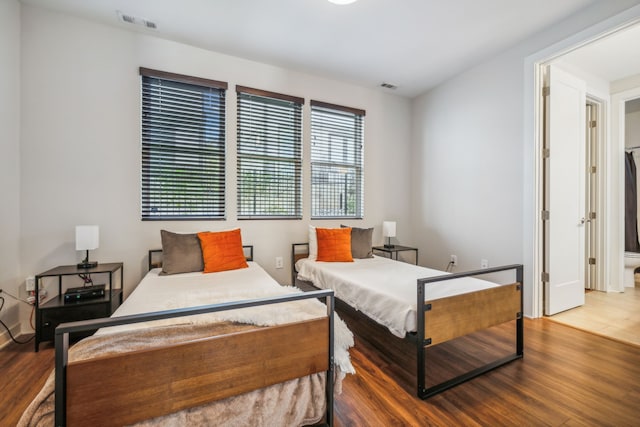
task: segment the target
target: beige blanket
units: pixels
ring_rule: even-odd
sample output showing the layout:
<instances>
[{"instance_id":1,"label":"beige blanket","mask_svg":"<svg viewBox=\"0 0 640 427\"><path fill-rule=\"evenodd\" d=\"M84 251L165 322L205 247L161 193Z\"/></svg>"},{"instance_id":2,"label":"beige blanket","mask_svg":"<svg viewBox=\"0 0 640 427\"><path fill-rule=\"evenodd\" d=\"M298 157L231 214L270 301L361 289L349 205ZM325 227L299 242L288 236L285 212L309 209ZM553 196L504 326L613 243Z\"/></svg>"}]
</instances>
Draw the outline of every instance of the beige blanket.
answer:
<instances>
[{"instance_id":1,"label":"beige blanket","mask_svg":"<svg viewBox=\"0 0 640 427\"><path fill-rule=\"evenodd\" d=\"M244 394L136 424L136 426L276 426L297 426L317 423L322 419L325 409L325 373L319 373L272 386ZM69 361L85 360L99 354L103 355L119 353L185 341L212 335L212 328L217 334L253 328L253 326L227 322L222 322L215 325L195 323L97 335L84 339L71 347L69 353ZM54 371L48 378L43 388L27 409L20 420L17 426L54 426Z\"/></svg>"}]
</instances>

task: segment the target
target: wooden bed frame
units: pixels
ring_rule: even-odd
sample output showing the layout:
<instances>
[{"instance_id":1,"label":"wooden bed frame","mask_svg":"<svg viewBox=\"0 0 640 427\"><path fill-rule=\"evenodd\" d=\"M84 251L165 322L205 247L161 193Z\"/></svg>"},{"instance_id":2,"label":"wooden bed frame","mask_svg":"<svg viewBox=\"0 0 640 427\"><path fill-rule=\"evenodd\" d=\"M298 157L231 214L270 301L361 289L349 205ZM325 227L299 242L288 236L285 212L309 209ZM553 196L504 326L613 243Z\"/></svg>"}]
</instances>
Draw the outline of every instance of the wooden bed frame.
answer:
<instances>
[{"instance_id":1,"label":"wooden bed frame","mask_svg":"<svg viewBox=\"0 0 640 427\"><path fill-rule=\"evenodd\" d=\"M523 301L522 297L523 265L509 265L505 266L460 273L455 273L434 277L418 279L416 289L417 311L417 332L408 334L401 340L375 321L336 298L336 310L356 336L367 340L380 352L392 360L403 365L410 363L416 367L417 396L423 399L427 398L515 360L523 358ZM425 377L427 364L426 349L514 320L515 320L515 351L511 354L488 362L431 386L427 387ZM433 300L425 300L425 284L506 271L515 270L516 282L486 289ZM308 243L293 243L291 252L292 270L292 283L306 291L313 291L319 289L311 283L298 279L295 265L297 261L308 256Z\"/></svg>"},{"instance_id":2,"label":"wooden bed frame","mask_svg":"<svg viewBox=\"0 0 640 427\"><path fill-rule=\"evenodd\" d=\"M334 321L334 298L332 290L310 293L304 293L134 315L59 324L55 332L55 425L126 425L175 412L319 372L326 372L326 410L324 423L333 425L334 368L333 363ZM74 362L68 362L69 337L71 333L113 326L300 300L310 298L320 298L325 300L327 307L327 317L247 330L164 346ZM114 372L136 372L135 380L129 375L118 375Z\"/></svg>"}]
</instances>

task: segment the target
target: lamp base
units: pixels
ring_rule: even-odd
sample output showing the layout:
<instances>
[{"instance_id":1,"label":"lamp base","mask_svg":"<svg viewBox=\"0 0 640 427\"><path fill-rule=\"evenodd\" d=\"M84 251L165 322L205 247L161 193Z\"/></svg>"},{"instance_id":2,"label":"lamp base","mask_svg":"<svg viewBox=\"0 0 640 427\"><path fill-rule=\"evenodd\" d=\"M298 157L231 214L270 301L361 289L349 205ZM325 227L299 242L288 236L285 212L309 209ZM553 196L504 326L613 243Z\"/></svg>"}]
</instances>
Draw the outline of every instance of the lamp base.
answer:
<instances>
[{"instance_id":1,"label":"lamp base","mask_svg":"<svg viewBox=\"0 0 640 427\"><path fill-rule=\"evenodd\" d=\"M94 262L82 262L77 264L77 268L80 269L86 269L93 268L97 267L98 263L97 261L92 261Z\"/></svg>"},{"instance_id":2,"label":"lamp base","mask_svg":"<svg viewBox=\"0 0 640 427\"><path fill-rule=\"evenodd\" d=\"M384 248L394 248L395 246L396 245L390 244L384 244Z\"/></svg>"}]
</instances>

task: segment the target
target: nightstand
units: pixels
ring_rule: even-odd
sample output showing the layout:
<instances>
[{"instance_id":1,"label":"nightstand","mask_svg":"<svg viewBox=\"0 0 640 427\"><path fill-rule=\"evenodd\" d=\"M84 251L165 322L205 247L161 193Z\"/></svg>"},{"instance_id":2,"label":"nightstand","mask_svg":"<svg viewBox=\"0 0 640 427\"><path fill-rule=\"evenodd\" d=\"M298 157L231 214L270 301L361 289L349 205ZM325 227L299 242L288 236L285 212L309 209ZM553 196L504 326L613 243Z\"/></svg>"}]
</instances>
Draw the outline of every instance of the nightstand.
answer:
<instances>
[{"instance_id":1,"label":"nightstand","mask_svg":"<svg viewBox=\"0 0 640 427\"><path fill-rule=\"evenodd\" d=\"M398 253L406 251L413 251L415 254L415 264L418 265L418 249L413 247L397 245L392 246L394 247L376 246L372 247L373 252L381 252L389 254L389 258L393 259L398 260Z\"/></svg>"},{"instance_id":2,"label":"nightstand","mask_svg":"<svg viewBox=\"0 0 640 427\"><path fill-rule=\"evenodd\" d=\"M85 269L79 268L75 265L59 266L35 276L35 293L36 297L35 310L36 320L35 351L39 351L39 342L54 340L55 328L61 323L106 317L110 316L123 301L124 286L123 281L123 262L117 263L107 263L99 264L95 267ZM63 285L63 277L82 275L93 275L93 281L105 285L104 296L65 303ZM49 277L58 277L58 295L43 304L39 304L39 288L43 279ZM89 335L94 332L90 332L83 335L71 335L74 339ZM101 281L106 276L107 280Z\"/></svg>"}]
</instances>

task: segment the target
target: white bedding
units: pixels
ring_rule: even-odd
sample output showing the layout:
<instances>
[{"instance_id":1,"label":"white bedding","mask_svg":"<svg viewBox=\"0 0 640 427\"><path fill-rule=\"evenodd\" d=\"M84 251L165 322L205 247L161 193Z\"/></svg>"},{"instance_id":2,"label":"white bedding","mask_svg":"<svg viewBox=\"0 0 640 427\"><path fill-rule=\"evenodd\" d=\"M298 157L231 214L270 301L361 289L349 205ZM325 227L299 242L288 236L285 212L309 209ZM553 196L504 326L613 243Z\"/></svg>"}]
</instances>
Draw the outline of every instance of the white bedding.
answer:
<instances>
[{"instance_id":1,"label":"white bedding","mask_svg":"<svg viewBox=\"0 0 640 427\"><path fill-rule=\"evenodd\" d=\"M375 256L367 259L354 259L354 262L324 262L312 261L307 258L301 259L295 264L299 279L312 282L316 287L323 289L333 289L337 297L355 309L361 311L369 317L387 328L396 336L403 338L407 332L415 332L417 328L416 312L417 308L417 279L449 274L444 272L389 259L384 257ZM426 301L493 287L498 285L484 280L469 277L426 284Z\"/></svg>"},{"instance_id":2,"label":"white bedding","mask_svg":"<svg viewBox=\"0 0 640 427\"><path fill-rule=\"evenodd\" d=\"M254 262L248 262L248 268L205 274L201 272L186 273L171 275L159 275L161 268L150 270L133 292L111 316L114 317L227 302L278 296L301 292L298 288L281 286L264 269ZM267 326L321 317L326 315L326 306L315 299L306 300L198 315L100 329L96 334L103 334L145 327L186 323L197 324L215 321L232 321ZM348 350L353 344L353 334L336 314L334 321L334 359L341 376L355 371L350 361Z\"/></svg>"},{"instance_id":3,"label":"white bedding","mask_svg":"<svg viewBox=\"0 0 640 427\"><path fill-rule=\"evenodd\" d=\"M177 412L135 424L136 427L208 425L235 426L305 425L320 422L326 407L324 373L318 373ZM212 321L227 320L266 326L326 316L326 306L313 297L306 300L193 316L100 329L96 334L72 346L69 352L69 361L81 360L99 355L139 350L165 341L176 342L187 336L196 339L207 337ZM114 313L114 317L178 308L290 294L302 291L296 288L281 286L257 264L249 261L249 268L208 274L194 273L159 276L160 268L150 271L134 291ZM41 427L54 425L54 375L52 371L38 395L29 406L17 424L21 427ZM355 373L348 356L348 348L353 345L353 335L337 315L334 319L334 358L337 376L334 391L339 394L342 376L346 373ZM171 325L186 324L186 328L149 328L149 326ZM136 333L117 334L113 332L138 329Z\"/></svg>"}]
</instances>

